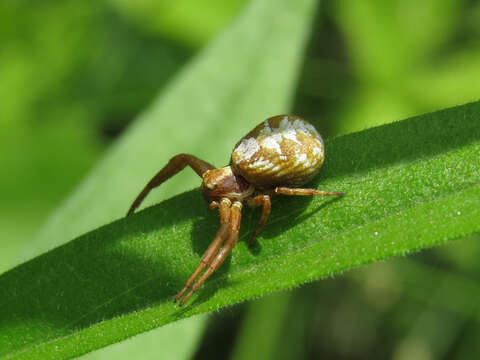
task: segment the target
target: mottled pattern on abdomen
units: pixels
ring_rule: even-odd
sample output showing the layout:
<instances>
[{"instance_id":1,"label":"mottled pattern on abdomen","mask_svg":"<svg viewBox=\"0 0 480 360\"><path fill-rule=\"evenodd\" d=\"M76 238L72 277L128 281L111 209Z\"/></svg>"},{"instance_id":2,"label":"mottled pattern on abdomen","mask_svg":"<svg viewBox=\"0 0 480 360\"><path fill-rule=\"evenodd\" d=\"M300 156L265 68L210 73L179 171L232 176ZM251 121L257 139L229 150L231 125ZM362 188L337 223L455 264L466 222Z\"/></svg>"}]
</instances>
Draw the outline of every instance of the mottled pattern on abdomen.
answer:
<instances>
[{"instance_id":1,"label":"mottled pattern on abdomen","mask_svg":"<svg viewBox=\"0 0 480 360\"><path fill-rule=\"evenodd\" d=\"M322 165L324 158L324 146L322 138L313 126L299 117L288 115L280 115L268 119L260 124L237 143L233 151L230 164L234 172L242 176L249 182L261 189L270 189L276 186L300 186L314 177Z\"/></svg>"}]
</instances>

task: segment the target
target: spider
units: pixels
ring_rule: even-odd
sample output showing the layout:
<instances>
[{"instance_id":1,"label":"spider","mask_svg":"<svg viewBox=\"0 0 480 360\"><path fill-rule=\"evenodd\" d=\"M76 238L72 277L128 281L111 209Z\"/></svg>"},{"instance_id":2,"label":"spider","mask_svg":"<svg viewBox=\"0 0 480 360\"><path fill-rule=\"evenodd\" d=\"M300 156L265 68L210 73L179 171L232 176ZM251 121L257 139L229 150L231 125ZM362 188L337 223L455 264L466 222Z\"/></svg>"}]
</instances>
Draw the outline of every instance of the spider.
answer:
<instances>
[{"instance_id":1,"label":"spider","mask_svg":"<svg viewBox=\"0 0 480 360\"><path fill-rule=\"evenodd\" d=\"M185 168L189 166L203 179L201 189L210 209L219 209L220 219L220 227L215 237L203 255L199 265L176 296L174 302L181 300L179 306L184 305L193 294L219 267L237 243L243 204L253 207L263 206L260 220L251 240L252 244L266 224L271 208L271 197L276 195L325 196L343 196L342 192L337 191L333 192L298 187L312 179L318 172L324 161L324 144L322 138L313 126L298 116L290 115L278 115L265 120L240 140L235 146L231 156L230 165L218 168L192 155L180 154L173 157L148 183L133 202L127 214L133 213L150 191Z\"/></svg>"}]
</instances>

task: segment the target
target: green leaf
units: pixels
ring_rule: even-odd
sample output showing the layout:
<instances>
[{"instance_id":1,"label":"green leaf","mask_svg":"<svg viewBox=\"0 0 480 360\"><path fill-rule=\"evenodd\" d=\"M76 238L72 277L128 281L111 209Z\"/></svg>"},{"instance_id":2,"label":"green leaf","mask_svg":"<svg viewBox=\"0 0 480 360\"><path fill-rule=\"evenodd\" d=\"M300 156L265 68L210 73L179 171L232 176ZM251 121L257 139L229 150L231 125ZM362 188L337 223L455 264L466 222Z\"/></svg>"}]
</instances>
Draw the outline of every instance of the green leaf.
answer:
<instances>
[{"instance_id":1,"label":"green leaf","mask_svg":"<svg viewBox=\"0 0 480 360\"><path fill-rule=\"evenodd\" d=\"M218 216L209 212L198 190L184 193L138 213L93 231L14 269L0 277L2 292L0 347L5 353L30 358L54 354L70 356L179 319L214 310L272 292L338 273L353 267L461 238L480 231L480 127L480 101L326 141L327 163L313 186L324 189L345 191L346 197L337 199L286 197L274 199L271 219L256 249L250 251L243 240L239 243L226 263L205 285L186 307L180 309L170 301L195 267L218 226ZM247 239L256 225L257 213L246 209L240 239ZM36 347L28 347L31 343L41 341Z\"/></svg>"},{"instance_id":2,"label":"green leaf","mask_svg":"<svg viewBox=\"0 0 480 360\"><path fill-rule=\"evenodd\" d=\"M53 215L33 243L29 243L23 254L24 259L33 257L101 225L123 217L131 202L149 178L172 156L179 152L189 152L220 166L227 162L233 145L240 136L269 115L289 112L295 88L295 83L314 12L316 1L261 0L252 2L235 22L189 64L159 96L149 109L134 124L74 193ZM111 331L88 332L92 325L83 321L83 316L107 303L114 304L124 291L137 297L139 310L149 306L151 298L139 299L143 296L131 288L132 280L137 286L152 276L142 259L135 260L136 245L131 243L132 254L120 254L119 258L102 256L102 251L87 255L92 260L89 276L76 270L79 263L58 257L54 262L68 266L69 272L37 274L50 283L47 287L30 277L19 279L15 274L30 262L2 275L0 282L2 311L0 309L0 357L33 358L63 358L76 356L158 326L157 322L134 317L121 325L104 312L94 323L111 324ZM152 194L147 203L153 203L199 185L199 178L186 171ZM21 295L23 315L5 316L10 306L16 306L16 296L29 289L43 292L43 300ZM122 300L111 308L117 320L126 314L134 315ZM197 336L179 340L177 346L185 346L184 342L194 343L201 328L197 325ZM172 215L184 217L190 210L188 204ZM105 249L110 246L108 239L102 238L94 245ZM58 283L58 275L68 284L68 290ZM124 274L112 282L109 274L115 273L119 275L126 270ZM182 237L180 233L171 238L178 245ZM163 289L163 285L155 283L151 290ZM34 301L38 306L30 307L29 301ZM95 264L95 258L103 263Z\"/></svg>"},{"instance_id":3,"label":"green leaf","mask_svg":"<svg viewBox=\"0 0 480 360\"><path fill-rule=\"evenodd\" d=\"M134 2L122 0L110 0L109 3L115 7L117 11L130 20L136 23L140 27L155 34L157 33L172 39L197 47L203 44L227 22L228 22L237 11L247 1L243 0L232 0L228 1L214 0L205 0L200 2L193 0L185 0L174 2L162 0L146 0L139 2Z\"/></svg>"},{"instance_id":4,"label":"green leaf","mask_svg":"<svg viewBox=\"0 0 480 360\"><path fill-rule=\"evenodd\" d=\"M436 310L441 309L461 315L464 320L480 322L480 314L477 310L480 293L480 287L477 281L461 274L443 270L420 262L407 259L396 259L386 263L377 263L368 267L364 271L352 274L352 278L361 283L365 284L365 277L378 271L388 274L383 278L392 281L388 284L382 279L377 277L376 282L370 281L368 286L376 293L398 293L399 287L405 290L403 295L429 306L426 311L431 311L430 307ZM475 242L475 247L480 239L479 233L463 241L468 242ZM445 248L452 251L451 246Z\"/></svg>"},{"instance_id":5,"label":"green leaf","mask_svg":"<svg viewBox=\"0 0 480 360\"><path fill-rule=\"evenodd\" d=\"M292 291L288 293L276 293L258 300L250 303L239 333L236 337L236 343L231 358L232 360L255 359L275 359L275 350L278 349L281 332L284 326L287 311L291 302L291 297ZM257 335L262 333L262 337Z\"/></svg>"}]
</instances>

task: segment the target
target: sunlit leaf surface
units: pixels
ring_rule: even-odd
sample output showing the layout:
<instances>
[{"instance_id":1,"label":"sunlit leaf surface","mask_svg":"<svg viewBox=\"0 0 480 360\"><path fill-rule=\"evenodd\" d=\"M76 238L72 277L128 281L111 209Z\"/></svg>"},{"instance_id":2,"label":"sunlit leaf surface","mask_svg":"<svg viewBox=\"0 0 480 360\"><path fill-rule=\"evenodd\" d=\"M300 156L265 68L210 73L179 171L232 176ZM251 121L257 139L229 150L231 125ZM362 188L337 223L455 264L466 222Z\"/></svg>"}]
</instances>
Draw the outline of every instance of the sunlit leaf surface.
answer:
<instances>
[{"instance_id":1,"label":"sunlit leaf surface","mask_svg":"<svg viewBox=\"0 0 480 360\"><path fill-rule=\"evenodd\" d=\"M480 114L480 103L472 103L326 141L327 161L321 174L312 185L318 188L344 191L347 195L340 199L277 198L273 203L271 220L256 249L250 250L243 241L238 244L229 260L184 308L179 308L170 301L195 266L218 225L218 216L208 211L198 189L181 194L127 218L123 218L80 237L5 274L0 279L0 285L5 294L0 311L3 326L0 334L4 353L33 358L52 353L66 354L79 353L176 320L220 308L274 291L291 287L381 259L404 254L480 232L480 179L479 175L480 133L477 125ZM245 211L241 240L247 239L256 224L252 211ZM41 343L35 347L25 345L33 341Z\"/></svg>"}]
</instances>

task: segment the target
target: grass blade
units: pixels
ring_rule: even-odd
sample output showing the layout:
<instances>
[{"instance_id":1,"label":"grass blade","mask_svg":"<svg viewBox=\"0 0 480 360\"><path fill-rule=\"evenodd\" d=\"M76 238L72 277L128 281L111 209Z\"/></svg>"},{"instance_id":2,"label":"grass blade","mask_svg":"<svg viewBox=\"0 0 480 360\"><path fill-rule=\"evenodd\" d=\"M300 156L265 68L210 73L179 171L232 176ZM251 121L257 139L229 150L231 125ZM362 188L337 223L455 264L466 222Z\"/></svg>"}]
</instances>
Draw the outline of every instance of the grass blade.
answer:
<instances>
[{"instance_id":1,"label":"grass blade","mask_svg":"<svg viewBox=\"0 0 480 360\"><path fill-rule=\"evenodd\" d=\"M218 226L218 217L208 211L199 191L190 191L96 230L14 269L0 277L0 286L5 294L0 311L2 322L0 345L20 349L26 341L22 334L49 334L50 340L18 353L19 357L39 357L81 345L85 351L149 329L197 314L211 311L274 291L288 288L378 260L405 254L480 232L480 133L478 125L480 106L477 102L340 137L326 142L327 164L314 185L323 189L346 191L345 198L333 200L296 198L278 198L274 200L271 220L256 249L250 251L242 240L234 250L233 255L187 307L179 309L170 300L189 275ZM256 225L255 212L246 212L240 238L247 239Z\"/></svg>"}]
</instances>

